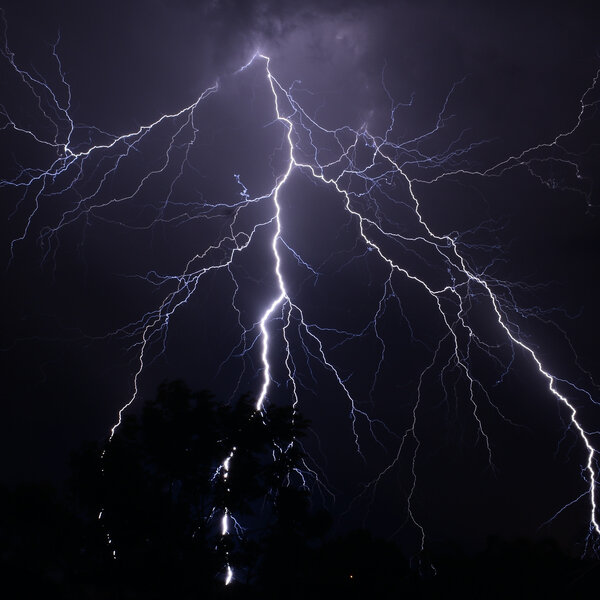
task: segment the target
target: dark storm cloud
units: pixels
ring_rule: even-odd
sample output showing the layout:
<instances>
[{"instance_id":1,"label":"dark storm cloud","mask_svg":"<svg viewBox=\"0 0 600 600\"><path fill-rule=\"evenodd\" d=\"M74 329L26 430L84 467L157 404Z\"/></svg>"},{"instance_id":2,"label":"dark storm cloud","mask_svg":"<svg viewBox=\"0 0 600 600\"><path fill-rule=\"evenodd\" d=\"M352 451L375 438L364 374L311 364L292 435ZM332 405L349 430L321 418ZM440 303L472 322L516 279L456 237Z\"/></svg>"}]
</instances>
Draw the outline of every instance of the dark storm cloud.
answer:
<instances>
[{"instance_id":1,"label":"dark storm cloud","mask_svg":"<svg viewBox=\"0 0 600 600\"><path fill-rule=\"evenodd\" d=\"M287 40L301 32L310 33L305 40L316 52L319 48L321 58L327 55L327 37L334 40L336 36L322 29L324 21L341 23L369 19L369 15L376 14L380 8L390 4L387 0L372 2L364 0L345 1L335 0L300 2L268 0L258 0L243 2L232 0L197 1L191 0L180 0L176 5L179 11L187 12L201 33L212 41L211 46L216 57L221 61L239 60L241 54L251 53L258 48L279 48L285 45ZM172 11L173 3L165 3L165 7ZM319 31L323 37L318 39Z\"/></svg>"},{"instance_id":2,"label":"dark storm cloud","mask_svg":"<svg viewBox=\"0 0 600 600\"><path fill-rule=\"evenodd\" d=\"M28 53L28 39L40 39L42 49L62 32L60 52L74 81L88 79L85 90L79 90L80 105L87 111L79 117L89 123L102 118L102 106L117 96L117 108L124 122L119 128L130 127L131 118L146 120L198 94L216 79L236 70L258 49L272 57L273 71L285 86L298 78L311 93L328 95L328 104L342 111L330 116L329 126L348 122L358 127L373 114L389 113L389 101L380 84L385 66L385 81L395 101L408 101L414 92L416 105L429 113L426 120L411 116L415 128L430 125L453 83L471 75L475 105L474 121L511 118L527 87L540 89L532 103L545 105L543 76L559 85L583 85L572 80L581 61L595 59L593 15L581 6L543 6L539 3L501 3L445 2L311 0L304 2L267 0L233 1L164 0L87 2L84 7L73 0L66 0L55 6L37 1L5 3L11 41L22 42L17 50ZM477 137L495 137L495 132L477 131ZM386 122L370 125L385 130ZM509 94L495 93L501 87Z\"/></svg>"},{"instance_id":3,"label":"dark storm cloud","mask_svg":"<svg viewBox=\"0 0 600 600\"><path fill-rule=\"evenodd\" d=\"M217 0L211 1L181 0L178 4L192 10L197 10L206 17L223 24L229 29L252 30L259 31L269 37L282 34L294 27L296 22L309 22L323 15L348 13L389 4L386 0L373 1L361 0L328 0L299 2L291 0L252 0L245 2L241 2L234 0Z\"/></svg>"},{"instance_id":4,"label":"dark storm cloud","mask_svg":"<svg viewBox=\"0 0 600 600\"><path fill-rule=\"evenodd\" d=\"M342 115L356 126L390 104L381 87L382 70L386 67L385 79L395 100L406 102L414 91L418 103L431 103L430 112L440 107L451 85L465 76L473 76L474 86L480 90L479 106L490 114L481 115L482 121L496 115L500 122L505 111L511 119L520 94L527 97L527 87L533 88L534 102L544 102L535 96L535 88L544 89L543 78L567 81L573 76L573 63L593 59L596 49L589 22L596 18L584 4L548 6L544 3L490 2L484 3L464 2L448 3L435 0L421 2L401 1L332 0L299 2L290 0L208 1L181 0L175 4L162 1L165 21L176 22L178 30L187 22L186 46L199 48L195 55L202 58L204 72L216 77L236 69L258 50L272 56L274 71L284 84L299 78L310 91L338 94L338 107L348 103L341 100L351 98L355 113ZM499 105L497 87L502 87L509 93ZM495 136L494 132L481 131L481 136Z\"/></svg>"},{"instance_id":5,"label":"dark storm cloud","mask_svg":"<svg viewBox=\"0 0 600 600\"><path fill-rule=\"evenodd\" d=\"M526 60L538 58L539 39L536 34L544 31L544 37L553 37L557 48L561 47L566 34L572 35L577 28L583 28L592 14L585 6L549 5L545 3L489 2L485 3L465 2L448 3L435 0L421 2L380 0L373 1L361 0L313 0L302 2L290 0L253 0L241 2L234 0L180 0L176 3L161 1L166 11L178 20L180 16L173 13L184 12L200 33L212 39L217 50L224 56L231 52L240 52L240 44L253 47L257 44L279 45L299 30L319 30L324 21L340 23L350 22L372 31L371 48L389 49L388 54L429 44L438 39L447 42L446 55L454 43L464 48L494 48L498 53L515 55ZM323 49L327 50L327 37L322 40ZM529 35L529 44L524 40Z\"/></svg>"}]
</instances>

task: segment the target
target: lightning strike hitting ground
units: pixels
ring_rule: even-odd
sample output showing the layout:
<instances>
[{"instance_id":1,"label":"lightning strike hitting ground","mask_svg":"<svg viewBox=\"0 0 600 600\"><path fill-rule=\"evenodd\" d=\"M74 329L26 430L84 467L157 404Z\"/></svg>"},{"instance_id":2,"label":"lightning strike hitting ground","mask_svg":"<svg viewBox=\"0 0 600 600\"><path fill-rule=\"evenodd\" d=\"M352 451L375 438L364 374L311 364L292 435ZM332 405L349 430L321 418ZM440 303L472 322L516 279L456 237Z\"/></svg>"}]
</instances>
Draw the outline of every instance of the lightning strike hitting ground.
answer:
<instances>
[{"instance_id":1,"label":"lightning strike hitting ground","mask_svg":"<svg viewBox=\"0 0 600 600\"><path fill-rule=\"evenodd\" d=\"M396 142L397 112L402 105L392 101L388 127L383 136L376 135L366 126L329 128L305 111L296 98L296 82L287 88L275 77L270 58L258 52L230 78L259 73L270 94L272 127L280 131L280 147L273 150L282 166L273 166L273 180L267 193L252 196L238 175L233 175L241 190L237 201L191 201L174 216L169 212L178 182L193 170L188 156L198 142L202 105L221 90L220 81L208 87L195 101L124 134L115 135L90 126L77 125L72 116L72 92L58 56L59 38L52 48L60 85L52 87L38 72L22 68L6 42L0 52L36 102L45 127L36 129L22 123L2 106L0 130L19 135L54 155L44 167L21 167L16 176L0 181L0 188L11 188L21 195L13 214L26 214L23 228L11 242L11 257L18 255L20 244L33 235L40 213L56 202L59 213L54 223L45 223L38 233L45 260L52 260L62 229L142 196L157 177L173 171L167 195L153 220L140 226L200 219L219 219L226 224L220 239L198 250L177 274L146 273L144 280L164 293L156 308L111 334L133 338L138 360L133 380L133 393L123 405L109 434L112 440L124 414L139 396L140 378L158 353L165 351L171 318L201 289L206 275L219 271L231 279L234 291L230 301L240 332L239 341L223 364L238 358L245 362L235 390L240 386L248 361L258 353L260 384L256 389L255 417L262 418L274 386L274 371L283 369L287 382L276 382L296 410L303 390L309 387L299 372L303 362L314 380L316 365L334 382L347 403L355 449L366 462L362 441L364 434L390 451L392 458L361 494L374 494L382 479L408 457L406 516L419 535L421 552L426 547L426 515L419 516L416 501L421 443L419 417L426 380L437 377L447 395L445 378L457 374L465 386L459 390L468 407L492 468L494 444L482 415L482 403L510 423L494 401L475 365L481 356L495 366L496 379L501 382L516 361L526 363L540 386L545 386L547 399L561 405L568 417L567 430L574 432L585 457L581 490L573 490L574 502L589 502L589 548L593 549L600 534L597 503L598 461L594 435L581 420L579 406L597 403L590 390L547 368L518 317L529 311L518 307L511 290L519 286L493 277L491 263L481 269L470 257L466 234L436 232L425 217L418 189L451 178L498 178L515 169L526 169L544 185L552 185L537 168L540 162L553 162L571 170L581 180L577 159L562 151L561 142L579 130L588 111L595 107L599 72L581 98L581 109L570 129L482 169L469 169L468 158L479 144L462 145L459 136L444 151L428 156L421 145L445 127L448 96L432 128L417 138ZM312 266L286 237L284 198L292 177L298 174L333 193L345 215L347 226L356 232L354 260L376 261L382 270L381 291L370 320L351 331L321 322L297 298L284 265L291 260L315 283L322 276L323 266ZM423 304L442 331L421 370L407 425L397 432L373 415L353 387L347 367L337 364L334 350L369 335L380 348L369 392L375 395L378 378L386 363L386 342L391 333L381 324L390 306L396 306L405 320L399 289L404 287L423 295ZM249 325L244 323L237 296L243 284L234 272L239 257L259 243L263 235L268 236L275 290ZM130 192L118 196L111 192L110 183L151 135L165 136L165 127L171 127L159 162L141 174ZM227 504L211 512L224 538L242 530ZM235 476L236 447L231 448L212 478L225 484ZM307 464L295 473L305 486L309 479L325 486L316 470ZM412 212L406 223L398 223L386 213L392 205ZM233 565L227 560L223 576L227 585L234 579ZM583 182L576 190L590 200ZM479 314L485 314L486 328L481 330ZM282 358L275 358L277 347L283 348ZM278 451L284 455L296 441Z\"/></svg>"}]
</instances>

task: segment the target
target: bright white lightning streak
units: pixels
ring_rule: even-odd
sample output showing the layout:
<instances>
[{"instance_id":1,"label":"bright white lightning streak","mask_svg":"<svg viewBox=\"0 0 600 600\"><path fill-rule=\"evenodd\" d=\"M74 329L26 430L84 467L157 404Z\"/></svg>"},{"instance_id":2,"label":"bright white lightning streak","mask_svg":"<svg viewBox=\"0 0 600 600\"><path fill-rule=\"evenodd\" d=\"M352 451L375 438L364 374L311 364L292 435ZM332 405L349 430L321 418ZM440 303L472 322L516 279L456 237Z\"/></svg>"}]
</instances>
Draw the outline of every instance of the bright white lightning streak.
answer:
<instances>
[{"instance_id":1,"label":"bright white lightning streak","mask_svg":"<svg viewBox=\"0 0 600 600\"><path fill-rule=\"evenodd\" d=\"M338 180L328 179L322 174L323 166L317 163L322 173L317 172L312 165L297 162L294 158L294 146L291 136L293 129L292 121L280 114L277 92L274 85L274 79L269 69L269 57L259 56L267 61L267 73L274 99L278 120L286 123L290 157L287 171L278 184L273 195L276 207L277 229L272 244L276 265L276 272L281 292L264 314L260 322L263 339L264 382L256 406L257 410L261 409L266 396L270 378L270 365L268 361L268 334L266 323L277 306L285 299L289 302L280 268L281 259L277 249L277 244L281 231L278 195L294 166L308 169L315 178L335 187L336 191L345 197L347 211L358 218L361 235L368 247L376 249L381 258L393 268L411 279L419 282L435 299L449 332L454 340L455 358L469 380L470 400L473 405L473 415L484 438L491 459L489 439L477 414L477 406L474 400L474 381L468 368L459 357L459 343L454 329L449 323L438 299L445 292L452 292L462 301L455 288L450 286L434 291L424 282L393 262L372 239L367 236L363 226L365 222L375 227L385 234L395 235L384 231L374 222L364 217L350 207L349 194L338 185ZM600 526L597 520L596 485L597 475L594 468L594 456L596 451L591 444L584 429L577 419L577 409L555 387L556 378L544 368L540 359L533 349L513 334L504 319L497 298L486 281L468 269L454 239L449 236L439 236L433 233L421 215L419 201L413 190L413 182L396 162L381 150L387 139L379 143L365 131L365 135L371 138L377 154L391 163L406 181L420 223L431 238L450 245L459 263L461 272L485 289L499 324L511 341L523 349L533 360L539 372L547 380L549 393L569 409L571 422L575 427L587 451L586 468L589 474L590 522L595 532L600 535ZM522 164L524 155L542 147L552 147L561 138L573 133L581 123L582 115L586 107L584 100L587 95L596 85L600 70L583 96L577 122L568 132L557 135L551 143L538 145L487 170L483 175L507 169L510 163ZM400 451L409 430L414 437L417 445L413 455L412 465L413 483L408 499L408 511L411 518L420 531L422 536L421 549L424 549L425 537L423 528L412 515L411 504L416 482L415 464L419 442L415 432L418 401L414 407L412 425L403 438ZM323 362L334 371L340 385L354 404L351 395L334 368L322 355ZM285 93L292 106L296 106L295 102L277 81L278 88ZM468 330L472 338L473 332L460 317L461 322ZM322 354L322 344L318 341ZM433 363L422 374L429 370Z\"/></svg>"},{"instance_id":2,"label":"bright white lightning streak","mask_svg":"<svg viewBox=\"0 0 600 600\"><path fill-rule=\"evenodd\" d=\"M233 579L233 571L231 567L232 566L227 565L226 570L225 585L229 585Z\"/></svg>"},{"instance_id":3,"label":"bright white lightning streak","mask_svg":"<svg viewBox=\"0 0 600 600\"><path fill-rule=\"evenodd\" d=\"M243 186L242 199L234 205L212 203L201 216L210 218L211 212L223 207L235 210L227 236L189 260L181 274L174 276L147 275L147 280L158 286L170 280L176 282L176 289L165 296L159 307L115 333L138 336L138 367L133 378L133 393L118 413L118 419L110 433L111 440L121 423L124 412L134 403L139 393L138 384L146 365L146 355L150 345L160 338L164 345L171 317L196 292L201 278L209 272L230 269L237 255L247 250L260 228L274 227L271 244L277 292L253 327L243 331L244 340L255 329L259 330L254 341L242 344L242 353L248 352L260 336L261 346L262 381L255 405L255 414L262 413L270 389L272 373L269 323L279 309L286 314L282 331L285 350L285 364L295 407L298 401L296 375L288 333L293 315L299 320L299 328L317 349L312 351L304 341L302 350L332 374L349 402L353 436L358 451L361 455L356 419L364 419L376 440L376 429L386 427L358 407L347 381L328 357L321 333L330 330L348 339L359 336L371 325L382 347L381 359L373 383L372 390L384 357L385 345L377 329L378 320L386 304L388 291L393 294L392 274L396 274L420 286L432 299L446 330L429 364L421 372L410 424L401 436L396 457L366 488L374 488L397 463L409 437L415 441L411 464L412 482L408 499L408 515L421 534L421 551L425 544L425 530L413 514L413 499L417 483L416 466L420 444L417 432L417 414L420 408L422 379L435 365L443 344L451 343L452 351L444 370L453 362L468 381L468 398L479 433L485 443L491 465L492 447L479 415L475 392L483 387L471 372L467 354L472 343L491 352L490 347L478 337L467 320L466 299L473 284L486 299L497 323L512 346L517 345L533 361L550 394L569 410L570 420L586 450L587 491L590 501L590 528L598 535L595 451L572 402L556 388L556 381L563 381L548 371L531 345L525 344L508 318L498 295L484 276L469 267L454 237L434 234L422 215L414 184L431 184L449 175L480 176L498 176L515 167L529 165L529 156L537 150L555 147L560 139L573 133L581 124L583 112L590 106L585 99L598 82L598 73L582 97L580 114L572 129L558 135L550 142L530 148L482 171L455 168L429 179L410 177L394 155L401 150L409 154L411 164L426 160L443 166L470 149L455 151L450 146L446 154L430 158L406 148L441 128L443 109L433 130L400 146L387 140L393 127L396 105L392 107L391 123L383 138L370 134L365 127L357 131L347 127L334 130L324 128L306 114L294 98L271 73L269 57L258 53L236 73L242 73L257 61L264 61L266 78L273 100L275 120L285 128L286 166L267 195L251 198ZM295 168L338 193L349 217L357 223L360 238L369 252L373 251L389 269L389 275L374 319L358 334L325 328L307 321L301 307L294 303L288 292L282 268L281 247L288 249L304 266L309 267L282 238L281 193ZM57 178L74 170L76 174L64 191L76 185L88 160L98 153L115 150L118 157L112 167L106 171L93 191L81 198L72 209L63 213L57 225L48 229L44 236L48 238L83 215L136 197L154 176L165 171L184 128L190 126L194 133L191 141L185 142L187 153L196 139L195 112L205 99L219 90L218 82L207 88L195 102L124 135L108 137L109 141L77 150L71 142L75 126L70 116L71 92L65 81L55 44L53 54L58 63L62 83L68 87L68 102L62 105L46 82L17 67L14 57L6 45L2 53L42 105L40 88L53 99L56 111L69 123L65 140L59 142L59 127L52 142L20 126L3 111L6 122L0 129L11 129L57 151L59 156L47 170L24 170L13 180L0 182L0 186L28 190L39 183L40 189L34 196L34 206L20 235L12 241L11 250L28 236L33 219L37 215L43 191ZM344 184L344 177L354 176L367 182L366 198L388 176L397 175L406 184L422 234L407 236L390 231L383 221L367 216L352 204L353 193ZM142 177L132 193L102 201L98 200L108 178L146 135L166 122L182 118L186 119L173 135L162 166ZM433 286L398 263L377 240L376 235L390 241L422 243L433 249L453 274L450 285ZM247 231L235 231L238 217L247 206L267 200L272 200L273 214ZM336 160L321 165L313 138L313 129L336 140L341 152ZM300 159L297 140L307 133L314 152L314 164ZM214 474L228 484L236 450L234 446ZM371 163L361 169L355 165L351 155L361 143L370 149ZM226 505L221 514L221 536L230 536L230 522L237 523ZM382 161L390 169L383 175L369 175ZM443 304L448 296L454 298L458 309L454 314ZM225 569L225 583L229 584L235 575L228 560ZM344 131L355 140L344 147L338 136ZM292 111L285 115L280 103L283 98ZM459 338L461 331L468 334L467 348ZM328 176L324 173L337 167L340 174ZM574 389L588 393L567 381ZM127 148L119 153L122 144Z\"/></svg>"},{"instance_id":4,"label":"bright white lightning streak","mask_svg":"<svg viewBox=\"0 0 600 600\"><path fill-rule=\"evenodd\" d=\"M287 181L294 166L292 134L293 128L292 122L280 114L278 97L275 88L274 79L269 69L269 58L262 55L258 55L266 61L268 79L274 100L277 120L284 123L287 129L286 137L289 150L289 159L287 169L280 178L273 192L273 201L275 209L276 230L271 245L275 261L275 272L280 293L266 310L260 321L260 327L263 343L262 353L263 373L263 383L256 402L256 411L262 410L269 386L270 380L270 365L268 360L269 342L269 335L267 327L267 322L277 307L285 300L289 302L289 297L286 291L285 284L281 271L281 258L277 248L281 233L281 223L280 219L281 209L279 202L279 194L282 187Z\"/></svg>"}]
</instances>

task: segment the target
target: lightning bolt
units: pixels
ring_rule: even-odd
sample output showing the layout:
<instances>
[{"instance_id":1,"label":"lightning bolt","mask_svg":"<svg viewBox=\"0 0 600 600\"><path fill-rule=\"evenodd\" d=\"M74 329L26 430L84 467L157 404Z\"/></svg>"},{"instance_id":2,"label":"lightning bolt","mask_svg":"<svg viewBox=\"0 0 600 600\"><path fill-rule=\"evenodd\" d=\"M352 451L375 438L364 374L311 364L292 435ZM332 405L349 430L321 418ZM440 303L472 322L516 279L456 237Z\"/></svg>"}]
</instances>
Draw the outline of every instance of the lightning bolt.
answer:
<instances>
[{"instance_id":1,"label":"lightning bolt","mask_svg":"<svg viewBox=\"0 0 600 600\"><path fill-rule=\"evenodd\" d=\"M480 144L463 144L460 136L435 155L424 154L422 142L432 138L445 127L448 101L461 81L452 88L432 128L416 138L394 142L397 113L402 104L394 102L381 81L391 103L389 124L383 136L374 135L367 126L328 128L302 108L295 93L297 82L286 88L273 74L270 57L259 51L231 77L242 77L246 71L261 72L272 103L272 125L281 129L282 168L274 168L272 187L264 194L252 196L236 174L240 197L234 202L191 201L179 204L172 199L178 183L192 167L188 157L199 138L199 113L206 100L220 92L220 80L205 89L192 103L125 134L113 134L94 127L77 125L72 116L71 92L58 53L59 37L52 49L60 84L55 90L39 73L21 68L6 41L0 51L38 107L43 126L38 129L23 124L2 105L0 130L23 137L52 156L45 167L19 167L15 175L0 181L0 188L9 188L19 195L13 215L25 213L24 226L11 242L11 261L23 241L30 237L48 203L67 204L55 221L40 228L39 238L44 260L52 259L61 230L142 196L158 177L175 171L163 201L149 221L131 226L149 229L159 223L176 224L194 219L226 221L223 236L192 256L177 274L146 273L142 278L156 289L168 288L155 309L108 335L131 338L138 357L131 395L121 408L108 438L112 440L127 410L138 399L140 378L157 354L166 350L170 320L197 293L208 273L221 272L233 282L232 309L236 315L241 337L222 365L237 357L245 361L258 352L260 377L253 418L263 418L274 383L274 338L283 346L284 387L296 412L302 389L308 389L299 365L304 362L311 378L316 379L312 364L329 373L347 403L352 437L358 454L367 461L361 442L364 428L383 447L395 443L392 460L365 486L362 494L374 494L378 484L408 455L411 466L406 504L407 519L419 534L421 551L425 550L426 534L415 503L420 445L419 431L424 382L436 371L447 395L444 378L455 372L465 385L463 397L493 469L493 444L482 414L482 399L507 422L511 422L494 402L474 364L476 355L484 356L497 367L500 382L518 359L527 363L547 392L568 414L567 430L574 432L586 457L582 474L586 490L561 510L587 497L589 504L589 543L593 546L600 535L597 504L597 451L579 413L579 403L598 404L591 391L552 372L520 326L519 315L543 317L542 313L519 308L512 291L520 286L497 279L491 274L493 263L479 269L469 255L468 233L437 233L425 217L418 189L447 179L500 177L514 169L527 169L542 185L555 186L537 170L540 163L553 162L573 171L582 185L574 189L591 203L576 158L564 150L562 142L581 128L587 113L599 103L594 100L600 71L581 97L581 109L571 127L545 142L523 150L481 170L469 169L468 157ZM297 173L336 196L349 228L357 232L352 260L374 260L385 276L372 318L354 331L323 325L299 302L283 266L291 259L316 283L327 265L312 266L285 236L284 199L291 177ZM372 416L335 359L335 350L371 334L380 350L370 389L371 397L386 361L385 315L392 304L398 308L416 344L430 351L430 359L421 370L408 424L404 430L394 432L384 421ZM267 232L275 290L251 325L245 325L237 298L241 285L234 272L235 262ZM110 192L110 182L152 135L164 135L169 132L160 163L143 173L129 192L118 195ZM421 294L442 332L434 348L418 339L405 313L399 291L404 286ZM225 500L224 506L214 508L210 518L219 519L223 539L243 529ZM213 476L227 491L230 478L235 476L236 446L231 446ZM327 488L316 468L305 462L296 472L305 486L308 477ZM407 223L398 227L386 213L388 203L407 213ZM233 566L227 554L224 579L226 585L234 580ZM475 309L485 312L489 330L479 328ZM292 440L287 448L278 448L280 456L301 442ZM245 375L240 373L236 392ZM486 231L484 223L474 232Z\"/></svg>"}]
</instances>

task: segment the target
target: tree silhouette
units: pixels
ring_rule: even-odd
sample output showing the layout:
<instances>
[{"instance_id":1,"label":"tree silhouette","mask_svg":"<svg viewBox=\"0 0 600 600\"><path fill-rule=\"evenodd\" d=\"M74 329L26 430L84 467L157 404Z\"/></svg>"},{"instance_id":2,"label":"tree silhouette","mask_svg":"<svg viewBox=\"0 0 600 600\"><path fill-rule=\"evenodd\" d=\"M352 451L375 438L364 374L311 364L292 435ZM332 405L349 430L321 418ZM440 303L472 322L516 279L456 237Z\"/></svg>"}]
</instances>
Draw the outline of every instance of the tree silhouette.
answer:
<instances>
[{"instance_id":1,"label":"tree silhouette","mask_svg":"<svg viewBox=\"0 0 600 600\"><path fill-rule=\"evenodd\" d=\"M128 414L110 442L101 449L89 445L74 458L73 487L80 506L86 512L89 522L96 521L103 529L106 567L109 575L123 589L130 589L149 597L164 597L177 589L180 598L200 592L217 594L215 575L225 564L224 552L239 572L239 580L249 583L262 568L260 564L266 539L275 541L274 530L285 528L293 502L299 515L306 514L305 492L291 488L292 474L303 466L304 453L295 441L304 434L308 423L290 408L270 406L258 414L248 396L231 405L219 405L207 391L192 392L181 380L160 385L155 398L146 402L139 415ZM220 520L225 505L231 514L250 525L242 535L221 537ZM230 463L230 477L225 481L215 473L234 447L236 451ZM107 555L113 553L118 560L108 562Z\"/></svg>"}]
</instances>

